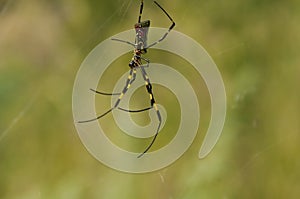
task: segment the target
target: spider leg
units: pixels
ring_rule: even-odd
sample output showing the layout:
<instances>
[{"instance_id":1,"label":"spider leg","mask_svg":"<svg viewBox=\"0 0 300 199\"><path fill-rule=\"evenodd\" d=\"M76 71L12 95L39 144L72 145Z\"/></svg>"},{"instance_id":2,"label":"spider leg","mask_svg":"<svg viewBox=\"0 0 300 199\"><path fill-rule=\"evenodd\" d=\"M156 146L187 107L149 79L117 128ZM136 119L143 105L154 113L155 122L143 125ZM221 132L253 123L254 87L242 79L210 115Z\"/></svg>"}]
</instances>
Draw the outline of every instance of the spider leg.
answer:
<instances>
[{"instance_id":1,"label":"spider leg","mask_svg":"<svg viewBox=\"0 0 300 199\"><path fill-rule=\"evenodd\" d=\"M143 67L147 67L148 69L150 62L150 60L142 57L139 57L146 62L148 63Z\"/></svg>"},{"instance_id":2,"label":"spider leg","mask_svg":"<svg viewBox=\"0 0 300 199\"><path fill-rule=\"evenodd\" d=\"M97 94L105 95L109 95L110 96L115 95L119 95L122 93L108 93L95 90L91 88L89 89Z\"/></svg>"},{"instance_id":3,"label":"spider leg","mask_svg":"<svg viewBox=\"0 0 300 199\"><path fill-rule=\"evenodd\" d=\"M120 107L118 107L118 109L126 112L135 113L146 111L151 109L154 107L148 107L143 109L133 110L124 109Z\"/></svg>"},{"instance_id":4,"label":"spider leg","mask_svg":"<svg viewBox=\"0 0 300 199\"><path fill-rule=\"evenodd\" d=\"M111 40L120 42L128 44L134 47L135 49L136 45L135 44L128 41L123 40L114 38L111 39Z\"/></svg>"},{"instance_id":5,"label":"spider leg","mask_svg":"<svg viewBox=\"0 0 300 199\"><path fill-rule=\"evenodd\" d=\"M145 108L136 110L132 110L126 109L119 107L118 108L119 110L132 113L136 113L145 111L149 110L153 108L152 106ZM131 85L135 79L136 77L136 69L134 69L133 73L133 77L130 82L129 85ZM147 67L149 65L149 61L148 60L143 58L143 59L148 61Z\"/></svg>"},{"instance_id":6,"label":"spider leg","mask_svg":"<svg viewBox=\"0 0 300 199\"><path fill-rule=\"evenodd\" d=\"M111 109L102 114L103 115L98 116L95 118L87 120L78 121L78 123L85 123L95 121L101 118L112 111L114 108L111 108Z\"/></svg>"},{"instance_id":7,"label":"spider leg","mask_svg":"<svg viewBox=\"0 0 300 199\"><path fill-rule=\"evenodd\" d=\"M128 81L129 81L129 85L131 85L134 81L136 77L136 72L134 68L132 73L130 71L129 77L128 75L127 81L125 87L127 87ZM120 95L123 93L109 93L98 91L94 89L90 88L90 90L96 93L96 94L105 95L111 96L116 95ZM129 79L132 74L132 78L131 77L130 82Z\"/></svg>"},{"instance_id":8,"label":"spider leg","mask_svg":"<svg viewBox=\"0 0 300 199\"><path fill-rule=\"evenodd\" d=\"M150 97L150 101L151 107L154 107L156 111L157 116L159 123L155 134L151 142L148 146L144 151L143 153L138 156L138 158L142 157L152 146L156 139L158 135L160 128L162 120L160 112L155 101L154 96L152 90L152 86L149 78L144 68L144 66L140 66L143 77L144 78L147 91L149 93Z\"/></svg>"},{"instance_id":9,"label":"spider leg","mask_svg":"<svg viewBox=\"0 0 300 199\"><path fill-rule=\"evenodd\" d=\"M143 0L141 0L140 9L138 21L139 24L141 22L141 18L143 10Z\"/></svg>"},{"instance_id":10,"label":"spider leg","mask_svg":"<svg viewBox=\"0 0 300 199\"><path fill-rule=\"evenodd\" d=\"M175 24L175 23L171 17L163 7L155 1L154 2L166 15L170 20L172 23L168 30L160 39L153 43L147 46L146 49L151 47L159 43L164 40L173 28L174 28Z\"/></svg>"},{"instance_id":11,"label":"spider leg","mask_svg":"<svg viewBox=\"0 0 300 199\"><path fill-rule=\"evenodd\" d=\"M136 69L132 68L129 74L125 85L121 93L120 93L118 98L113 107L101 115L96 117L97 118L90 119L88 120L78 121L78 123L84 123L91 122L97 120L101 118L112 111L112 110L116 109L121 101L121 100L130 87L134 80L135 80L136 76ZM97 93L106 95L112 95L108 93L103 93L95 90L92 91L95 91ZM125 111L130 112L130 110L123 109L119 109ZM140 111L134 111L137 112L142 112Z\"/></svg>"}]
</instances>

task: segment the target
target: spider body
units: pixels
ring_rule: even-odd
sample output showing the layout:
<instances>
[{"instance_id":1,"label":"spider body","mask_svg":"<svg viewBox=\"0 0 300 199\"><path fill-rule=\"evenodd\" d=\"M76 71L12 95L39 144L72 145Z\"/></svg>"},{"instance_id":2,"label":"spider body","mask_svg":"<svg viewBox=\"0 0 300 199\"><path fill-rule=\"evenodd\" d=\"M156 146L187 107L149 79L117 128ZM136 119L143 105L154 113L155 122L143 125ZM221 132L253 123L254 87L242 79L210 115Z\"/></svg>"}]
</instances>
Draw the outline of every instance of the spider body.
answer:
<instances>
[{"instance_id":1,"label":"spider body","mask_svg":"<svg viewBox=\"0 0 300 199\"><path fill-rule=\"evenodd\" d=\"M147 48L146 50L148 37L148 32L150 25L150 20L146 20L146 21L136 23L134 26L136 32L135 43L135 48L133 51L133 55L132 59L129 64L130 68L132 68L139 67L142 63L141 57L142 55L147 53Z\"/></svg>"},{"instance_id":2,"label":"spider body","mask_svg":"<svg viewBox=\"0 0 300 199\"><path fill-rule=\"evenodd\" d=\"M155 1L154 2L165 14L169 18L172 23L168 30L160 39L153 43L149 45L147 44L148 38L148 33L150 25L150 20L141 21L142 14L144 5L143 0L141 0L139 16L138 21L134 26L136 34L135 37L135 42L131 44L131 42L113 38L112 40L128 44L134 47L133 56L129 63L130 71L124 87L121 93L106 93L91 89L90 90L98 94L105 95L117 95L119 96L117 100L112 108L101 115L89 120L79 121L79 123L83 123L90 122L97 120L101 118L112 111L116 109L127 112L134 113L146 111L154 108L157 116L158 122L158 126L150 144L148 146L138 157L143 156L151 147L156 139L159 132L162 121L162 118L154 97L152 88L153 88L149 78L145 69L147 67L148 69L150 61L142 56L147 53L147 49L157 44L165 39L169 33L174 27L175 23L168 13ZM129 110L122 108L119 106L122 99L132 84L135 80L137 72L137 69L140 69L142 75L145 82L145 86L150 98L150 105L149 107L137 110ZM146 65L142 63L146 61Z\"/></svg>"}]
</instances>

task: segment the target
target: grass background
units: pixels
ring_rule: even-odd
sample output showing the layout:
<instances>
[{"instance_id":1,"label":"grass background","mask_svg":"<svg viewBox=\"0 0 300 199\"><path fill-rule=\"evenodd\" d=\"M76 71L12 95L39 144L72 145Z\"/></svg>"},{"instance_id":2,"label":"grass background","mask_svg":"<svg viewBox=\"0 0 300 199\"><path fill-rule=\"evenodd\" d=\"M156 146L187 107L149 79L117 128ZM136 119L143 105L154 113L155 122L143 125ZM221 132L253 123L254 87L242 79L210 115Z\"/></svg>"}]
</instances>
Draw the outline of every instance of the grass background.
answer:
<instances>
[{"instance_id":1,"label":"grass background","mask_svg":"<svg viewBox=\"0 0 300 199\"><path fill-rule=\"evenodd\" d=\"M295 0L233 0L229 1L163 0L158 1L171 15L177 23L175 29L188 35L204 46L217 64L224 79L228 102L226 122L222 136L212 153L206 159L198 160L196 156L208 126L210 114L209 96L204 83L200 76L192 76L193 72L188 69L183 69L186 63L181 63L176 57L164 59L159 52L153 51L146 56L157 62L163 60L190 77L192 82L202 81L201 92L197 93L202 112L199 132L196 140L184 156L172 165L158 172L135 175L118 172L101 164L88 153L80 141L73 124L71 104L72 89L76 74L82 61L95 46L105 39L119 32L132 28L137 19L139 6L139 0L120 0L112 1L80 0L76 1L66 0L1 0L0 6L0 199L101 198L141 198L182 199L205 198L299 198L300 161L297 155L300 149L299 143L300 123L300 95L299 91L300 59L299 53L300 43L300 2ZM152 26L169 27L169 21L150 0L145 0L144 18L151 19ZM178 104L173 95L165 98L168 111L177 110ZM126 58L126 64L110 70L110 74L122 74L128 70ZM176 116L169 128L178 124ZM112 83L108 79L103 85L109 87ZM165 93L158 88L156 93Z\"/></svg>"}]
</instances>

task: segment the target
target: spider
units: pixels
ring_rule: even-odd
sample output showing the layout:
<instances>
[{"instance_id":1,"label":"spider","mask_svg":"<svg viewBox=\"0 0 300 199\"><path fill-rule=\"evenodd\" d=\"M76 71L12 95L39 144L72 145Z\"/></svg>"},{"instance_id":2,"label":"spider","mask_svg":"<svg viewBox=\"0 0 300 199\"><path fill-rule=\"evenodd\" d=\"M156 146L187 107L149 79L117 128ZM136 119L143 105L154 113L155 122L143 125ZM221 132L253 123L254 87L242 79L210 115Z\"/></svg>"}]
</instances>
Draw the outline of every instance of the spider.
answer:
<instances>
[{"instance_id":1,"label":"spider","mask_svg":"<svg viewBox=\"0 0 300 199\"><path fill-rule=\"evenodd\" d=\"M154 97L152 89L152 85L145 69L149 66L150 61L142 56L147 53L148 48L150 48L164 40L170 32L174 27L175 23L171 17L161 5L155 1L153 1L164 13L169 19L172 23L167 31L160 39L149 45L147 44L147 40L148 32L150 25L150 20L141 21L143 10L144 4L143 0L141 0L140 5L140 9L138 18L138 22L134 26L136 32L135 43L118 39L112 38L112 40L128 44L134 47L133 53L133 57L129 63L130 71L124 87L121 93L109 93L101 92L93 89L89 89L97 94L104 95L117 95L119 96L113 107L104 113L92 119L81 121L78 122L81 123L91 122L97 120L101 118L115 109L118 109L122 111L134 113L141 112L149 110L153 108L155 109L158 121L158 126L154 136L153 137L151 142L145 150L138 157L142 157L151 147L155 141L158 135L162 122L162 118ZM150 97L150 107L142 109L136 110L129 110L119 107L120 102L134 81L136 77L137 69L140 69L142 75L145 82L146 89ZM142 61L146 62L145 66Z\"/></svg>"}]
</instances>

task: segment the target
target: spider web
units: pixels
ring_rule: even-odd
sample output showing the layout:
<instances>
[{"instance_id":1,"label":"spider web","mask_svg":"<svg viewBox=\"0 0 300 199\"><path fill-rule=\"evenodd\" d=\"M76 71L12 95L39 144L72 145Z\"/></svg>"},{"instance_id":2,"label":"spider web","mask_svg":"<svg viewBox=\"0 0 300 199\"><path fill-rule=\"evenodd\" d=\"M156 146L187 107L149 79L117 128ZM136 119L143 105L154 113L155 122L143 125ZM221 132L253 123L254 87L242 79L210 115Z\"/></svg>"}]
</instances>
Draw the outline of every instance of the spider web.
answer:
<instances>
[{"instance_id":1,"label":"spider web","mask_svg":"<svg viewBox=\"0 0 300 199\"><path fill-rule=\"evenodd\" d=\"M110 22L114 21L119 18L119 22L116 24L122 24L126 19L126 15L131 11L130 8L134 7L138 8L132 12L136 15L138 11L139 2L132 0L123 1L125 0L118 0L119 8L112 13L106 19L99 23L99 26L95 30L86 40L82 41L81 46L74 50L71 54L66 57L71 60L69 66L74 66L73 61L75 56L86 46L97 39L101 33L101 32L110 27ZM30 110L32 106L37 100L39 96L38 90L24 105L16 116L12 120L8 125L3 132L0 133L0 143L8 134ZM236 41L236 42L223 49L217 49L212 55L217 58L230 54L232 54L246 47L247 41ZM265 153L280 143L268 143L266 147L258 151L250 157L248 161L244 163L237 172L237 174L244 173L246 168L254 164L256 159L261 156ZM189 20L189 17L192 17L190 11L188 7L184 7L181 11L180 17L176 17L176 13L172 15L174 15L174 19L178 25L176 26L180 29L180 24L184 23ZM13 0L8 0L0 3L0 17L3 17L9 10L12 4ZM167 169L163 173L159 173L157 177L163 185L163 187L167 189L168 183L166 175L168 174ZM193 4L197 5L199 1L195 0L188 0L184 2L187 4ZM171 4L175 6L181 5L180 0L174 0ZM52 74L46 74L49 75L54 75L57 73L53 70ZM170 192L169 194L169 198L172 198ZM164 4L167 4L167 1L163 1ZM229 143L227 146L231 144Z\"/></svg>"}]
</instances>

